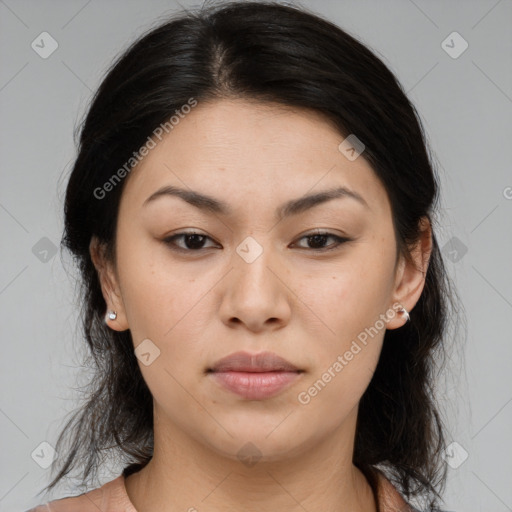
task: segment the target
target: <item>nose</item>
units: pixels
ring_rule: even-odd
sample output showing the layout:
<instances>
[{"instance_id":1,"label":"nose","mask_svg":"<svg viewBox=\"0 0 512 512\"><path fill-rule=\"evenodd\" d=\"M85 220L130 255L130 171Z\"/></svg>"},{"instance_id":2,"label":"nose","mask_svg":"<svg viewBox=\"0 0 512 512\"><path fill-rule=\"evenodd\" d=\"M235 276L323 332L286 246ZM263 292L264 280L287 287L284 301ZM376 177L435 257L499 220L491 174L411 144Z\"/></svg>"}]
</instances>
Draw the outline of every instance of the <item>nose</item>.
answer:
<instances>
[{"instance_id":1,"label":"nose","mask_svg":"<svg viewBox=\"0 0 512 512\"><path fill-rule=\"evenodd\" d=\"M231 328L245 328L254 332L280 329L289 323L291 314L291 301L294 295L287 282L287 274L272 256L270 250L265 249L254 261L246 260L236 252L233 257L233 268L222 281L220 313L222 321Z\"/></svg>"}]
</instances>

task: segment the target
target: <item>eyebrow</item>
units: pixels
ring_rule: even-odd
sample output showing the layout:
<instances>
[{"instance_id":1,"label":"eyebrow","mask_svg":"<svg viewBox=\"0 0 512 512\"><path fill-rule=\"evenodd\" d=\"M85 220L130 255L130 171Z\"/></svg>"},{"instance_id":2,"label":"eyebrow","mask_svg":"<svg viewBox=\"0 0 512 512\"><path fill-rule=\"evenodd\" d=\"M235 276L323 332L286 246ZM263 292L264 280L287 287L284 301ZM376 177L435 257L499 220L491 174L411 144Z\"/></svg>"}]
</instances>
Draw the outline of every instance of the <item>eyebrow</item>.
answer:
<instances>
[{"instance_id":1,"label":"eyebrow","mask_svg":"<svg viewBox=\"0 0 512 512\"><path fill-rule=\"evenodd\" d=\"M369 205L361 195L343 186L304 196L287 202L280 206L276 211L276 218L280 220L284 218L302 213L316 206L335 199L342 198L350 198L369 209ZM215 198L189 189L189 190L169 185L159 189L149 196L143 203L143 208L160 197L169 196L178 197L199 209L208 212L228 216L233 214L232 208L225 202Z\"/></svg>"}]
</instances>

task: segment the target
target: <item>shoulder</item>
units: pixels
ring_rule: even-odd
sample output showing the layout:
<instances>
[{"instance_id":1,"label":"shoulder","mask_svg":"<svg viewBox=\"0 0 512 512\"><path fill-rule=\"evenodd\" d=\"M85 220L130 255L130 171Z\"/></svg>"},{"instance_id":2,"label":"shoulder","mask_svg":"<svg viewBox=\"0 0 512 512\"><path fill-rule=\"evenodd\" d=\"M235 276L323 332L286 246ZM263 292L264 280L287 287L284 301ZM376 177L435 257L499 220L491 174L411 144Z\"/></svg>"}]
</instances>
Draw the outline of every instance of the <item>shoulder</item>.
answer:
<instances>
[{"instance_id":1,"label":"shoulder","mask_svg":"<svg viewBox=\"0 0 512 512\"><path fill-rule=\"evenodd\" d=\"M388 478L378 469L374 468L376 471L378 483L378 494L380 506L383 512L421 512L420 510L414 507L407 502ZM443 512L442 510L436 509L439 512Z\"/></svg>"},{"instance_id":2,"label":"shoulder","mask_svg":"<svg viewBox=\"0 0 512 512\"><path fill-rule=\"evenodd\" d=\"M378 497L380 508L383 512L414 512L414 510L404 499L395 487L380 470L376 470L378 485Z\"/></svg>"},{"instance_id":3,"label":"shoulder","mask_svg":"<svg viewBox=\"0 0 512 512\"><path fill-rule=\"evenodd\" d=\"M70 496L51 501L47 503L39 505L25 512L98 512L99 509L103 512L136 512L128 497L124 483L124 477L121 475L98 488L77 496Z\"/></svg>"}]
</instances>

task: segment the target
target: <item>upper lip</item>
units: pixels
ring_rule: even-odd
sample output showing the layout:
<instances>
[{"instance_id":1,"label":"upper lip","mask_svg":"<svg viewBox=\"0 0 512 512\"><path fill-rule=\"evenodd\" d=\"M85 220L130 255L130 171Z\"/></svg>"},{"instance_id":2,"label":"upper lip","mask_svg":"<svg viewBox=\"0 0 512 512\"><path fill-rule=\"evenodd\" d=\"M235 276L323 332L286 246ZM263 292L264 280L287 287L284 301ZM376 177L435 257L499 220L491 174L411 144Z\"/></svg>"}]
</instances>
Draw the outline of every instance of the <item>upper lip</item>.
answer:
<instances>
[{"instance_id":1,"label":"upper lip","mask_svg":"<svg viewBox=\"0 0 512 512\"><path fill-rule=\"evenodd\" d=\"M233 371L258 372L283 371L291 371L295 372L300 371L296 366L276 354L272 352L262 352L254 354L242 351L233 353L217 361L208 371L218 372Z\"/></svg>"}]
</instances>

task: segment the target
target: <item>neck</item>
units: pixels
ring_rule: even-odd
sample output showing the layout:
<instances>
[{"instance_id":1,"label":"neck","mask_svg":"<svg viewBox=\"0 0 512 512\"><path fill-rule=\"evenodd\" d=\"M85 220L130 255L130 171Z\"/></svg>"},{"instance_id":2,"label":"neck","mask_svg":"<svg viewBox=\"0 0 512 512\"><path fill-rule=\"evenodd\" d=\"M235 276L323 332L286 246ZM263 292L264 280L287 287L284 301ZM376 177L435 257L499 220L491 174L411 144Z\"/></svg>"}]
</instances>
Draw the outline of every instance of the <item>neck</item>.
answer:
<instances>
[{"instance_id":1,"label":"neck","mask_svg":"<svg viewBox=\"0 0 512 512\"><path fill-rule=\"evenodd\" d=\"M327 439L307 447L297 448L297 453L271 457L259 453L260 459L239 459L236 454L226 455L193 439L175 425L165 424L155 414L154 439L154 456L143 469L127 477L125 481L127 493L138 512L174 512L180 510L217 512L242 509L247 512L260 512L264 510L285 510L289 512L338 512L342 511L365 512L376 512L376 505L371 487L362 472L352 464L353 435L346 434L355 431L356 410L346 424ZM246 448L251 456L251 448L247 444Z\"/></svg>"}]
</instances>

